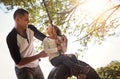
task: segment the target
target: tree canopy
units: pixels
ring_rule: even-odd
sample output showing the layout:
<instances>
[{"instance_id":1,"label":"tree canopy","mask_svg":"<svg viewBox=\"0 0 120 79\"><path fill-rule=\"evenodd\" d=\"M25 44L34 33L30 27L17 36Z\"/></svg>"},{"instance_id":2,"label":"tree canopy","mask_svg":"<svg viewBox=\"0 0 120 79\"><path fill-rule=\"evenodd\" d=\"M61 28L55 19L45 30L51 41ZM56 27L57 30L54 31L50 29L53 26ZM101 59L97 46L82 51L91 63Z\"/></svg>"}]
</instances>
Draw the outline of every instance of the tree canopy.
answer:
<instances>
[{"instance_id":1,"label":"tree canopy","mask_svg":"<svg viewBox=\"0 0 120 79\"><path fill-rule=\"evenodd\" d=\"M6 9L9 13L9 11L14 9L15 8L24 8L29 11L30 15L30 22L37 26L42 32L46 32L43 29L52 21L53 24L59 26L62 30L63 32L69 36L74 36L76 37L75 42L78 42L80 46L80 51L86 50L90 42L95 42L100 43L108 37L111 36L118 35L119 33L119 31L115 29L119 29L120 23L120 19L119 15L120 11L120 4L113 4L112 0L72 0L32 0L1 0L0 6L0 10L1 9L3 8L1 6L5 6ZM100 4L101 4L101 6L97 5ZM120 2L119 0L115 0L118 1ZM102 2L99 2L100 1ZM48 14L50 15L47 15Z\"/></svg>"},{"instance_id":2,"label":"tree canopy","mask_svg":"<svg viewBox=\"0 0 120 79\"><path fill-rule=\"evenodd\" d=\"M118 61L112 61L112 62L107 65L107 66L99 68L97 70L98 73L101 78L102 79L120 79L120 62Z\"/></svg>"}]
</instances>

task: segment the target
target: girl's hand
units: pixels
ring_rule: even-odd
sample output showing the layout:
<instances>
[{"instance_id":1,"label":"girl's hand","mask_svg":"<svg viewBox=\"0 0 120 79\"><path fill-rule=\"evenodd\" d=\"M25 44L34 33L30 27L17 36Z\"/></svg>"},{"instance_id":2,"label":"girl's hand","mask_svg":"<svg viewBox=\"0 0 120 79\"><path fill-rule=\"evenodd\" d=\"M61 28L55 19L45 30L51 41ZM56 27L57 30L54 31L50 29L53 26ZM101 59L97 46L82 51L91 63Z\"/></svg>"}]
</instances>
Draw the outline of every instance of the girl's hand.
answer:
<instances>
[{"instance_id":1,"label":"girl's hand","mask_svg":"<svg viewBox=\"0 0 120 79\"><path fill-rule=\"evenodd\" d=\"M55 41L57 45L60 45L61 43L62 42L58 39L55 40Z\"/></svg>"},{"instance_id":2,"label":"girl's hand","mask_svg":"<svg viewBox=\"0 0 120 79\"><path fill-rule=\"evenodd\" d=\"M60 45L57 46L58 51L61 50L62 50L62 46Z\"/></svg>"}]
</instances>

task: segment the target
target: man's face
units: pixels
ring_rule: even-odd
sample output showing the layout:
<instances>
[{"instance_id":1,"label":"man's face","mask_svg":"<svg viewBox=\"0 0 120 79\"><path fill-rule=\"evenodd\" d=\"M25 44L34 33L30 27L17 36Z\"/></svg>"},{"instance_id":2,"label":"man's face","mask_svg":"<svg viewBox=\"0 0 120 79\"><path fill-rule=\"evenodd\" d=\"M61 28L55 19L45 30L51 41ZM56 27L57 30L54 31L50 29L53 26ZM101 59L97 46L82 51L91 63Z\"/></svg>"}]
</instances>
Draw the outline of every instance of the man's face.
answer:
<instances>
[{"instance_id":1,"label":"man's face","mask_svg":"<svg viewBox=\"0 0 120 79\"><path fill-rule=\"evenodd\" d=\"M27 13L23 16L19 16L18 19L17 24L21 27L19 28L26 29L27 28L29 21L29 15Z\"/></svg>"}]
</instances>

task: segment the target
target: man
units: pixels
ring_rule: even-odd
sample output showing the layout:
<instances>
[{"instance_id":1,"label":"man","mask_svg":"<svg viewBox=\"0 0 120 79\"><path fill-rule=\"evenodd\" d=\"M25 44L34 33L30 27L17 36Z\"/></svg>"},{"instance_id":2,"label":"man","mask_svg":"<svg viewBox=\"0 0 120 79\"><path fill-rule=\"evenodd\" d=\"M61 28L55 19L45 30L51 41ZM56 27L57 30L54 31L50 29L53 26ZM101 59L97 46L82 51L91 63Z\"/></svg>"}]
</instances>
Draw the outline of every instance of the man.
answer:
<instances>
[{"instance_id":1,"label":"man","mask_svg":"<svg viewBox=\"0 0 120 79\"><path fill-rule=\"evenodd\" d=\"M15 63L15 68L16 74L18 79L44 79L44 77L40 67L39 66L39 60L41 57L45 57L47 55L43 52L45 51L40 52L39 54L35 54L35 51L33 45L33 39L34 41L33 37L35 37L40 40L43 41L43 40L46 36L40 32L32 25L28 24L29 22L29 14L26 10L22 9L17 9L14 14L13 17L15 21L15 26L12 30L8 35L6 41L7 39L7 43L11 56Z\"/></svg>"}]
</instances>

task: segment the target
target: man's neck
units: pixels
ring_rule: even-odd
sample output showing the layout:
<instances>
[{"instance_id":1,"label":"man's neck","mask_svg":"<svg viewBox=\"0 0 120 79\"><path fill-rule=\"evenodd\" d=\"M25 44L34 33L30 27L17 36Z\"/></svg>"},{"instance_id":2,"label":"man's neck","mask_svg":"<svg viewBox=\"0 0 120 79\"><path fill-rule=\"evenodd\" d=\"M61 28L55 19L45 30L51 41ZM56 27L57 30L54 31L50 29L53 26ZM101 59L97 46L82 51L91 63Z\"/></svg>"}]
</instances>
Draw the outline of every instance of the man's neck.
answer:
<instances>
[{"instance_id":1,"label":"man's neck","mask_svg":"<svg viewBox=\"0 0 120 79\"><path fill-rule=\"evenodd\" d=\"M26 37L26 29L23 29L17 26L15 27L17 31L21 36Z\"/></svg>"}]
</instances>

